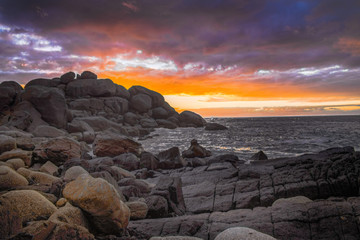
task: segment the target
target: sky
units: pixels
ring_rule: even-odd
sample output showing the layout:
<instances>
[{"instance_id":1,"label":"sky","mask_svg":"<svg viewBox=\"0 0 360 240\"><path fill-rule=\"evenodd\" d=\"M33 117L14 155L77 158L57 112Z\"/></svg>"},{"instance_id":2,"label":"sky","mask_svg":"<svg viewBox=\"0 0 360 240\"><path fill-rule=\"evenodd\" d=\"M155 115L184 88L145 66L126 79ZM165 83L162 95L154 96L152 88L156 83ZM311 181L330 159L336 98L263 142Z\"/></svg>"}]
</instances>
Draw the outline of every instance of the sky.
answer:
<instances>
[{"instance_id":1,"label":"sky","mask_svg":"<svg viewBox=\"0 0 360 240\"><path fill-rule=\"evenodd\" d=\"M116 83L128 88L134 85L141 85L161 93L169 103L178 110L189 109L206 116L272 116L360 114L360 0L354 0L206 0L67 0L57 1L47 0L0 0L0 82L11 80L24 84L35 78L53 78L69 71L80 73L85 70L93 71L101 78L110 78Z\"/></svg>"}]
</instances>

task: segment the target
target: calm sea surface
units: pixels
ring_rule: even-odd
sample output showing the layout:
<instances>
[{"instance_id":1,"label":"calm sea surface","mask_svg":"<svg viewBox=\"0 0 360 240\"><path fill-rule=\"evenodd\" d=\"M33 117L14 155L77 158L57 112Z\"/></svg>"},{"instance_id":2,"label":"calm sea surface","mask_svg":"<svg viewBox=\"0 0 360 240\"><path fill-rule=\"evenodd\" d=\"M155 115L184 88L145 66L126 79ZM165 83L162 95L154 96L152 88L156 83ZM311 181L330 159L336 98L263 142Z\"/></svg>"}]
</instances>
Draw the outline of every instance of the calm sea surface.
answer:
<instances>
[{"instance_id":1,"label":"calm sea surface","mask_svg":"<svg viewBox=\"0 0 360 240\"><path fill-rule=\"evenodd\" d=\"M255 153L260 150L264 151L270 158L294 156L305 153L313 153L333 147L352 146L358 151L360 151L360 116L322 116L320 117L276 117L254 118L223 118L207 119L207 121L213 121L227 126L229 130L219 131L207 131L202 128L178 128L173 130L165 129L158 129L151 134L153 138L140 141L146 151L156 153L175 146L179 147L181 151L186 150L190 145L191 139L197 139L200 144L214 153L235 153L241 159L247 160Z\"/></svg>"}]
</instances>

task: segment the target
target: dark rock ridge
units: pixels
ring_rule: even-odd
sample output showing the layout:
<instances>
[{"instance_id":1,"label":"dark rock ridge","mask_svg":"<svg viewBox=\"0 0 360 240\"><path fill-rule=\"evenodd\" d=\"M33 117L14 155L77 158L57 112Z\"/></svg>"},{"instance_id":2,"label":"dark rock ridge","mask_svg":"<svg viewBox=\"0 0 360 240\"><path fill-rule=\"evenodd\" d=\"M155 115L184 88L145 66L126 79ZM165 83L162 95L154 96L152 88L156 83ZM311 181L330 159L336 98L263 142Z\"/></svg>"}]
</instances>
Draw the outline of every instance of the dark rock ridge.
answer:
<instances>
[{"instance_id":1,"label":"dark rock ridge","mask_svg":"<svg viewBox=\"0 0 360 240\"><path fill-rule=\"evenodd\" d=\"M70 72L64 74L59 78L49 79L41 78L32 80L27 83L24 90L17 82L1 82L0 87L0 125L17 128L32 133L38 126L48 125L65 130L80 140L90 143L94 140L94 133L108 129L129 136L140 136L149 134L153 128L161 127L165 128L188 127L203 127L206 122L200 115L186 110L180 114L176 112L174 108L169 105L161 94L141 86L133 86L128 90L122 86L114 83L109 79L97 79L97 75L89 71L85 71L80 75ZM87 130L78 129L83 125Z\"/></svg>"}]
</instances>

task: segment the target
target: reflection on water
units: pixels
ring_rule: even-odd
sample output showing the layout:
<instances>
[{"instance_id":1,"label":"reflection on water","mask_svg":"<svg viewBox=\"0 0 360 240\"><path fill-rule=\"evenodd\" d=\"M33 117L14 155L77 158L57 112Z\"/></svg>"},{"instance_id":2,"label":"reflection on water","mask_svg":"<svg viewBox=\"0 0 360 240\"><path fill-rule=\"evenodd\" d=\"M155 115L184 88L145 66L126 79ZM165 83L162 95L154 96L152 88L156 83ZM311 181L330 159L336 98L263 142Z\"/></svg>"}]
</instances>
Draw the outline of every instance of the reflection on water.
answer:
<instances>
[{"instance_id":1,"label":"reflection on water","mask_svg":"<svg viewBox=\"0 0 360 240\"><path fill-rule=\"evenodd\" d=\"M248 159L253 154L262 149L267 154L269 158L292 156L300 154L317 152L331 147L346 146L353 146L355 149L360 150L360 116L328 116L326 117L283 117L277 118L273 117L269 118L221 118L213 120L226 126L230 129L222 131L207 131L202 128L179 128L171 130L167 129L157 129L152 134L153 138L141 141L145 150L156 153L167 149L174 146L178 146L181 151L186 150L190 145L190 141L195 138L204 147L215 153L235 153L242 159Z\"/></svg>"}]
</instances>

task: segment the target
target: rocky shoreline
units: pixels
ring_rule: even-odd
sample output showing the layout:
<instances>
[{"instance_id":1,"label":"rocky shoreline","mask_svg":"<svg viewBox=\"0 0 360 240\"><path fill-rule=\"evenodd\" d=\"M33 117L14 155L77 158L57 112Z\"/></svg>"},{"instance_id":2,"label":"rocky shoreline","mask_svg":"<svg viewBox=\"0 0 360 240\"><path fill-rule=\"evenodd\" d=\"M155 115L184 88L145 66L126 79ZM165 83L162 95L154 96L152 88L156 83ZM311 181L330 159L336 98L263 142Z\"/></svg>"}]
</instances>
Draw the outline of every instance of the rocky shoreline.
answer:
<instances>
[{"instance_id":1,"label":"rocky shoreline","mask_svg":"<svg viewBox=\"0 0 360 240\"><path fill-rule=\"evenodd\" d=\"M165 239L229 239L233 236L254 237L250 239L360 239L360 200L359 196L360 170L360 154L351 147L332 148L315 154L308 154L293 158L269 159L261 152L255 155L251 164L246 164L234 154L213 155L194 139L189 144L189 149L181 153L177 146L156 154L145 151L137 140L148 136L154 128L203 127L208 130L219 130L226 131L226 127L215 123L208 123L196 113L185 111L179 114L166 102L161 94L140 86L134 86L128 90L108 79L98 79L94 73L86 71L77 76L70 72L54 79L34 79L23 88L15 82L4 82L0 84L0 226L0 236L4 239L147 239L158 236L179 236Z\"/></svg>"}]
</instances>

